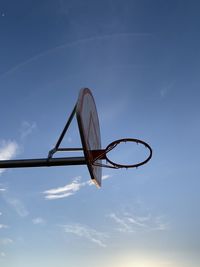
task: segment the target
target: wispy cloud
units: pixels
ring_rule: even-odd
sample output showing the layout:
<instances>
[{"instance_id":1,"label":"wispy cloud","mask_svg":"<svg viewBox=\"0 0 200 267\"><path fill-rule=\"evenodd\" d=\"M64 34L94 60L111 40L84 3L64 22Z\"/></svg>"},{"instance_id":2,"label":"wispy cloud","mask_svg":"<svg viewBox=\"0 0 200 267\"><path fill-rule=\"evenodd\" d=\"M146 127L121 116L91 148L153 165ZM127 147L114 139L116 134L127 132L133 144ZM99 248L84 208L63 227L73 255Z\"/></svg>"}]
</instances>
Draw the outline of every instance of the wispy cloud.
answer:
<instances>
[{"instance_id":1,"label":"wispy cloud","mask_svg":"<svg viewBox=\"0 0 200 267\"><path fill-rule=\"evenodd\" d=\"M11 198L7 196L4 197L6 202L13 208L20 217L24 217L28 216L29 213L22 201L16 198Z\"/></svg>"},{"instance_id":2,"label":"wispy cloud","mask_svg":"<svg viewBox=\"0 0 200 267\"><path fill-rule=\"evenodd\" d=\"M39 217L35 218L32 220L33 224L38 225L45 225L46 223L46 222L43 218Z\"/></svg>"},{"instance_id":3,"label":"wispy cloud","mask_svg":"<svg viewBox=\"0 0 200 267\"><path fill-rule=\"evenodd\" d=\"M80 188L84 186L86 184L84 183L80 183L80 181L81 177L79 176L77 177L75 177L71 183L66 185L65 186L52 189L44 191L43 193L45 194L45 198L50 200L51 199L56 199L65 198L75 194L76 192L80 190Z\"/></svg>"},{"instance_id":4,"label":"wispy cloud","mask_svg":"<svg viewBox=\"0 0 200 267\"><path fill-rule=\"evenodd\" d=\"M126 33L116 33L103 35L93 36L86 38L76 40L71 42L67 42L54 47L44 51L40 53L35 55L36 56L31 57L24 61L11 68L3 73L0 74L0 79L7 76L12 74L19 70L21 68L26 66L26 65L36 61L42 57L47 55L53 52L58 50L83 44L88 43L94 41L100 40L104 40L109 38L120 37L150 37L154 36L150 33L140 33L128 32Z\"/></svg>"},{"instance_id":5,"label":"wispy cloud","mask_svg":"<svg viewBox=\"0 0 200 267\"><path fill-rule=\"evenodd\" d=\"M153 215L149 214L146 216L141 217L141 216L134 215L129 213L125 213L121 215L117 215L114 213L112 213L107 216L110 218L117 224L117 226L116 230L122 232L128 233L132 233L142 231L142 232L147 231L164 231L169 229L169 225L170 224L165 221L163 216L151 216Z\"/></svg>"},{"instance_id":6,"label":"wispy cloud","mask_svg":"<svg viewBox=\"0 0 200 267\"><path fill-rule=\"evenodd\" d=\"M8 160L15 156L19 147L17 143L14 141L9 141L1 140L0 143L0 160Z\"/></svg>"},{"instance_id":7,"label":"wispy cloud","mask_svg":"<svg viewBox=\"0 0 200 267\"><path fill-rule=\"evenodd\" d=\"M106 247L106 245L105 240L107 236L103 233L96 231L96 230L84 225L78 224L68 224L61 227L65 228L64 229L64 232L68 234L73 234L81 238L83 238L89 240L89 241L94 243L101 247Z\"/></svg>"},{"instance_id":8,"label":"wispy cloud","mask_svg":"<svg viewBox=\"0 0 200 267\"><path fill-rule=\"evenodd\" d=\"M172 89L174 87L174 83L172 83L174 82L170 83L167 85L163 86L160 90L160 94L161 98L165 98Z\"/></svg>"},{"instance_id":9,"label":"wispy cloud","mask_svg":"<svg viewBox=\"0 0 200 267\"><path fill-rule=\"evenodd\" d=\"M34 122L23 121L21 125L20 131L20 135L21 139L24 139L34 131L37 127L36 123Z\"/></svg>"},{"instance_id":10,"label":"wispy cloud","mask_svg":"<svg viewBox=\"0 0 200 267\"><path fill-rule=\"evenodd\" d=\"M6 246L14 243L14 241L12 239L8 238L4 238L0 239L0 245Z\"/></svg>"},{"instance_id":11,"label":"wispy cloud","mask_svg":"<svg viewBox=\"0 0 200 267\"><path fill-rule=\"evenodd\" d=\"M8 228L8 225L2 224L0 224L0 229L4 229Z\"/></svg>"},{"instance_id":12,"label":"wispy cloud","mask_svg":"<svg viewBox=\"0 0 200 267\"><path fill-rule=\"evenodd\" d=\"M0 238L0 246L3 247L9 246L13 244L14 242L12 239L8 238ZM0 258L5 258L6 257L6 253L4 251L0 251Z\"/></svg>"},{"instance_id":13,"label":"wispy cloud","mask_svg":"<svg viewBox=\"0 0 200 267\"><path fill-rule=\"evenodd\" d=\"M18 144L14 141L9 141L1 140L0 143L0 160L9 160L14 157L17 153L19 148ZM3 173L4 169L0 169L0 174Z\"/></svg>"},{"instance_id":14,"label":"wispy cloud","mask_svg":"<svg viewBox=\"0 0 200 267\"><path fill-rule=\"evenodd\" d=\"M6 190L6 188L0 188L0 192L5 192Z\"/></svg>"},{"instance_id":15,"label":"wispy cloud","mask_svg":"<svg viewBox=\"0 0 200 267\"><path fill-rule=\"evenodd\" d=\"M82 188L89 185L90 186L95 184L90 180L85 182L81 182L81 176L77 176L79 177L75 177L72 182L62 187L55 188L44 191L43 194L44 194L46 199L51 200L59 199L68 197L73 195L79 191ZM107 179L111 176L109 175L105 175L101 178L103 179Z\"/></svg>"},{"instance_id":16,"label":"wispy cloud","mask_svg":"<svg viewBox=\"0 0 200 267\"><path fill-rule=\"evenodd\" d=\"M29 213L26 207L25 208L25 204L18 198L14 197L10 195L7 189L5 189L2 194L2 198L5 202L7 204L21 217L25 217L29 215ZM1 215L2 215L1 211L0 214Z\"/></svg>"},{"instance_id":17,"label":"wispy cloud","mask_svg":"<svg viewBox=\"0 0 200 267\"><path fill-rule=\"evenodd\" d=\"M90 185L90 186L94 185L94 182L91 180L87 180L89 181L85 182L85 185ZM111 177L111 175L103 175L102 178L102 180L105 180Z\"/></svg>"},{"instance_id":18,"label":"wispy cloud","mask_svg":"<svg viewBox=\"0 0 200 267\"><path fill-rule=\"evenodd\" d=\"M0 253L0 257L3 257L1 258L6 257L6 253L2 251Z\"/></svg>"},{"instance_id":19,"label":"wispy cloud","mask_svg":"<svg viewBox=\"0 0 200 267\"><path fill-rule=\"evenodd\" d=\"M134 232L134 231L129 222L125 219L123 218L125 217L120 217L115 214L116 213L113 213L109 214L109 216L113 221L114 219L115 224L116 222L118 226L117 229L118 231L123 232Z\"/></svg>"}]
</instances>

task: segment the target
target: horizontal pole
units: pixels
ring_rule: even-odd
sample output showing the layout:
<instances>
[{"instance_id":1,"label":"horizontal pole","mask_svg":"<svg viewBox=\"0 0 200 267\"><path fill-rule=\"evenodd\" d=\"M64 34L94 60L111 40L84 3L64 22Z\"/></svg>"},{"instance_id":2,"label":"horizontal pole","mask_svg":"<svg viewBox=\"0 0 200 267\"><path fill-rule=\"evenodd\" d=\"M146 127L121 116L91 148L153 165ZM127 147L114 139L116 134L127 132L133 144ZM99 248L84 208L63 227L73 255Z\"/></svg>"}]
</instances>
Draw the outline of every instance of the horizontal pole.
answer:
<instances>
[{"instance_id":1,"label":"horizontal pole","mask_svg":"<svg viewBox=\"0 0 200 267\"><path fill-rule=\"evenodd\" d=\"M14 168L33 167L44 167L57 166L76 165L83 165L87 164L85 158L83 157L66 157L64 158L49 158L29 159L9 160L1 160L0 163L0 169L10 168Z\"/></svg>"},{"instance_id":2,"label":"horizontal pole","mask_svg":"<svg viewBox=\"0 0 200 267\"><path fill-rule=\"evenodd\" d=\"M59 148L55 150L57 151L55 152L64 152L68 151L73 152L79 151L83 151L83 148Z\"/></svg>"}]
</instances>

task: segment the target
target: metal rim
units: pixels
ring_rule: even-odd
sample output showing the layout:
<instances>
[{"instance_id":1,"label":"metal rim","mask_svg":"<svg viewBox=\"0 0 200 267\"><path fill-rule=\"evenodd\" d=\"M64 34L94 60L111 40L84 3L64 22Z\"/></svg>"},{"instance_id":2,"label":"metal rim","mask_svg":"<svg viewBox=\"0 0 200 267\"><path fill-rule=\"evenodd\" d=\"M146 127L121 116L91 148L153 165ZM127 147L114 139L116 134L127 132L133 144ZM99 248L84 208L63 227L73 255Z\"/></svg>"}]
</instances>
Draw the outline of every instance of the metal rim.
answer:
<instances>
[{"instance_id":1,"label":"metal rim","mask_svg":"<svg viewBox=\"0 0 200 267\"><path fill-rule=\"evenodd\" d=\"M149 144L141 140L132 138L126 138L122 139L116 140L111 143L106 147L105 152L105 158L110 164L114 166L114 168L136 168L147 163L151 158L152 156L152 149ZM149 151L149 155L144 161L134 164L127 165L119 164L118 164L114 162L108 158L107 153L113 149L119 144L123 142L134 142L140 144L141 144L146 147Z\"/></svg>"}]
</instances>

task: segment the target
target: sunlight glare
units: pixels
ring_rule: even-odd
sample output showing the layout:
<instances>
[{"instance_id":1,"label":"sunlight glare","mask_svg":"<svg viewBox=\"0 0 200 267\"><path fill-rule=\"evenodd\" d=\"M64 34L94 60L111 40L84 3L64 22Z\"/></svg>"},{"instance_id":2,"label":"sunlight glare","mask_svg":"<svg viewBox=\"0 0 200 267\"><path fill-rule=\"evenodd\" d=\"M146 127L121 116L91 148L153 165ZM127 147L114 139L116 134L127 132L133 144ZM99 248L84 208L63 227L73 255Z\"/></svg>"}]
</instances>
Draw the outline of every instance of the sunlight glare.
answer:
<instances>
[{"instance_id":1,"label":"sunlight glare","mask_svg":"<svg viewBox=\"0 0 200 267\"><path fill-rule=\"evenodd\" d=\"M121 256L117 258L115 263L114 266L119 267L175 267L175 266L177 267L177 265L175 265L171 262L168 260L162 259L159 257L155 257L144 255L121 255Z\"/></svg>"}]
</instances>

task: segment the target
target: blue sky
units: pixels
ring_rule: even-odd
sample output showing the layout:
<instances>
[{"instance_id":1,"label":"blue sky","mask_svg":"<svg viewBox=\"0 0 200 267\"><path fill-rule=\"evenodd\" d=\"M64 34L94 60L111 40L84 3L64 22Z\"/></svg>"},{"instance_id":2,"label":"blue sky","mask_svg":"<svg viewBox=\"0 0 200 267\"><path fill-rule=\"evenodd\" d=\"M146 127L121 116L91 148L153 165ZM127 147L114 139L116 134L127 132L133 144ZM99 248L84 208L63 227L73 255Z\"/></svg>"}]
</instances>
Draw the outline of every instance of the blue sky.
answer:
<instances>
[{"instance_id":1,"label":"blue sky","mask_svg":"<svg viewBox=\"0 0 200 267\"><path fill-rule=\"evenodd\" d=\"M148 164L138 169L122 170L103 169L102 189L98 189L90 183L90 177L86 166L0 170L0 266L5 267L45 266L118 267L184 267L199 266L200 259L199 252L200 248L199 177L200 170L199 163L200 108L199 103L200 70L199 1L136 1L120 0L94 1L64 0L20 1L0 0L0 78L1 106L0 159L46 157L49 151L54 145L76 101L80 88L87 87L91 89L96 100L100 123L103 147L114 140L125 137L139 138L150 143L153 149L153 158ZM76 120L74 120L63 142L65 146L81 146ZM116 152L116 159L126 156ZM127 151L127 155L131 155L131 146Z\"/></svg>"}]
</instances>

